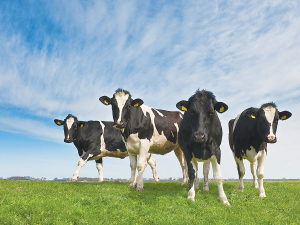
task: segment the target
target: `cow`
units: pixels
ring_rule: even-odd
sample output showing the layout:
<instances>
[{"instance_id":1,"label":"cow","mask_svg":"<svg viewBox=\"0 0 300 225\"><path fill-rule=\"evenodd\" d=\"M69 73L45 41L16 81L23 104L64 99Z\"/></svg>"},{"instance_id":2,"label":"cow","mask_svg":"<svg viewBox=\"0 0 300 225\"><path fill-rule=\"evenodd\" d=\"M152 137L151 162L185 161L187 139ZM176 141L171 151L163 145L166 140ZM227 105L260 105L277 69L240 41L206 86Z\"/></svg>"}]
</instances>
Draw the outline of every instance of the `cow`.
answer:
<instances>
[{"instance_id":1,"label":"cow","mask_svg":"<svg viewBox=\"0 0 300 225\"><path fill-rule=\"evenodd\" d=\"M128 153L125 145L122 139L121 132L113 127L114 123L113 122L99 121L78 121L77 117L70 114L64 120L60 120L56 119L53 121L59 126L64 126L64 131L65 137L64 142L69 143L73 143L78 150L78 154L81 158L79 162L78 161L78 166L72 177L72 182L76 181L83 166L90 160L95 160L99 175L99 182L103 181L103 175L102 170L103 166L102 162L102 158L107 156L110 157L114 157L123 159L128 156ZM155 160L151 156L148 160L148 163L152 169L154 180L158 182L159 180L156 170L156 164Z\"/></svg>"},{"instance_id":2,"label":"cow","mask_svg":"<svg viewBox=\"0 0 300 225\"><path fill-rule=\"evenodd\" d=\"M179 127L182 120L182 116L181 112L175 112L157 109L144 105L142 99L132 99L131 95L128 91L121 89L117 89L112 98L105 96L100 97L99 100L105 105L111 105L114 122L116 128L122 130L122 135L126 144L130 159L131 175L131 182L129 186L134 188L137 183L137 191L143 191L143 173L148 159L151 155L151 153L164 155L174 150L175 154L177 157L182 168L183 174L183 184L187 183L187 168L183 153L178 144L177 140ZM136 168L138 171L138 175L135 180ZM137 155L139 155L138 162L137 159Z\"/></svg>"},{"instance_id":3,"label":"cow","mask_svg":"<svg viewBox=\"0 0 300 225\"><path fill-rule=\"evenodd\" d=\"M267 152L267 143L277 143L276 133L278 120L285 120L291 117L292 114L288 111L279 112L274 102L264 104L259 108L249 108L238 114L236 118L229 121L229 139L230 147L233 153L236 163L239 177L238 192L244 192L243 178L245 173L245 169L243 159L247 159L250 163L251 172L253 176L253 184L255 188L258 188L259 197L263 198L266 197L265 191L263 186L264 168ZM256 173L259 181L259 186L257 180ZM256 169L256 161L257 163L257 172Z\"/></svg>"},{"instance_id":4,"label":"cow","mask_svg":"<svg viewBox=\"0 0 300 225\"><path fill-rule=\"evenodd\" d=\"M208 175L210 167L210 162L212 163L213 173L213 177L217 184L219 192L219 197L221 202L226 205L230 205L225 194L223 189L220 165L221 155L220 146L222 138L222 129L220 121L216 112L222 113L228 110L228 106L222 102L217 102L213 93L205 90L197 90L195 94L190 97L188 101L183 100L177 103L176 106L179 110L185 111L181 125L179 129L178 140L180 146L184 153L185 158L187 162L189 179L190 184L187 198L195 202L195 188L199 189L199 182L197 181L198 161L204 162L203 167L204 183L203 188L204 192L209 190L208 183Z\"/></svg>"}]
</instances>

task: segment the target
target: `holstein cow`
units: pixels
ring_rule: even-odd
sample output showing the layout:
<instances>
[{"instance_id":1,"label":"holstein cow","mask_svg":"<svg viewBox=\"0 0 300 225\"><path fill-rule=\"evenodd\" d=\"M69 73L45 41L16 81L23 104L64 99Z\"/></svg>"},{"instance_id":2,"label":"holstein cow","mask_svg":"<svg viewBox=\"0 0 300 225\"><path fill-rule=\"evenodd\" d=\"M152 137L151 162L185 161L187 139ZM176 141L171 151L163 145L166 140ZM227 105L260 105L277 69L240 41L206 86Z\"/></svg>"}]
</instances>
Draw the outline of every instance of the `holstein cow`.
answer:
<instances>
[{"instance_id":1,"label":"holstein cow","mask_svg":"<svg viewBox=\"0 0 300 225\"><path fill-rule=\"evenodd\" d=\"M262 197L266 197L265 191L263 185L264 167L267 151L267 143L276 143L276 133L278 120L285 120L291 117L291 113L287 111L279 112L274 103L267 103L258 108L249 108L240 113L236 118L229 121L229 140L231 149L232 149L237 166L239 177L238 192L244 192L243 178L245 170L243 159L250 161L251 172L253 176L253 183L255 188L258 188L259 196ZM257 162L257 174L259 181L259 187L256 176L256 160Z\"/></svg>"},{"instance_id":2,"label":"holstein cow","mask_svg":"<svg viewBox=\"0 0 300 225\"><path fill-rule=\"evenodd\" d=\"M90 121L86 122L82 121L78 121L76 117L72 115L68 115L65 120L61 120L55 119L54 122L59 126L63 125L65 137L64 141L67 143L71 143L73 142L78 151L78 153L81 158L79 162L76 170L72 177L72 181L76 181L79 175L81 168L90 160L95 160L96 164L99 174L99 181L103 181L102 164L102 157L107 157L105 156L120 158L125 158L128 154L126 147L122 139L121 132L113 127L114 123L113 122L97 121ZM159 181L156 171L156 164L154 159L151 156L148 161L148 162L152 169L155 181Z\"/></svg>"},{"instance_id":3,"label":"holstein cow","mask_svg":"<svg viewBox=\"0 0 300 225\"><path fill-rule=\"evenodd\" d=\"M204 183L203 190L208 191L208 175L210 167L210 162L212 163L213 175L218 187L220 201L224 204L229 205L229 203L223 189L221 172L220 167L220 161L221 155L220 146L222 138L222 129L220 121L216 112L223 113L229 108L224 102L217 102L213 93L204 90L200 91L198 90L195 94L190 97L188 101L181 101L176 104L177 108L185 112L183 118L179 131L179 136L178 138L179 144L184 153L187 162L189 179L190 185L187 198L195 202L195 188L199 188L199 184L196 178L197 176L198 165L197 161L201 161L204 162L203 167Z\"/></svg>"},{"instance_id":4,"label":"holstein cow","mask_svg":"<svg viewBox=\"0 0 300 225\"><path fill-rule=\"evenodd\" d=\"M183 153L178 144L177 140L179 127L182 120L182 114L179 112L173 112L156 109L143 105L143 101L139 99L132 100L130 92L121 89L117 89L112 98L105 96L100 97L99 100L105 105L112 105L113 118L115 123L115 127L122 130L122 134L127 146L128 153L130 158L131 176L131 182L130 187L134 187L137 182L137 191L143 191L143 178L142 176L145 169L147 160L151 157L151 153L163 155L173 150L174 150L182 168L183 174L183 184L187 182L187 171L186 164ZM138 175L135 180L136 168L138 169ZM137 155L139 155L138 162L137 161Z\"/></svg>"}]
</instances>

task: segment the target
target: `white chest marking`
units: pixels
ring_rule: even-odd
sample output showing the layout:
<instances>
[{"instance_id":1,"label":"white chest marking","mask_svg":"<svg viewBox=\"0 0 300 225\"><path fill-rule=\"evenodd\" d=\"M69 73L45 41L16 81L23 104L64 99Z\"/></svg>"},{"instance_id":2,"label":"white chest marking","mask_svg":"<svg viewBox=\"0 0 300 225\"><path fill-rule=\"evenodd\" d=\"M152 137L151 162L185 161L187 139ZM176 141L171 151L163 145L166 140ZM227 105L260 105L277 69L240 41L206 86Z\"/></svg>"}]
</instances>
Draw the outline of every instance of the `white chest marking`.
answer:
<instances>
[{"instance_id":1,"label":"white chest marking","mask_svg":"<svg viewBox=\"0 0 300 225\"><path fill-rule=\"evenodd\" d=\"M104 139L104 132L105 126L100 120L99 122L102 128L102 132L103 130L101 137L100 135L100 140L101 144L100 145L100 149L101 151L106 149L106 145Z\"/></svg>"},{"instance_id":2,"label":"white chest marking","mask_svg":"<svg viewBox=\"0 0 300 225\"><path fill-rule=\"evenodd\" d=\"M271 124L270 129L270 134L268 135L273 136L275 137L274 133L273 132L273 123L275 115L275 111L276 112L274 107L270 106L269 107L263 108L264 112L265 112L265 116L268 122Z\"/></svg>"},{"instance_id":3,"label":"white chest marking","mask_svg":"<svg viewBox=\"0 0 300 225\"><path fill-rule=\"evenodd\" d=\"M128 100L129 96L130 95L123 92L119 92L115 94L115 98L117 102L119 110L119 116L118 121L121 121L122 111L127 100Z\"/></svg>"}]
</instances>

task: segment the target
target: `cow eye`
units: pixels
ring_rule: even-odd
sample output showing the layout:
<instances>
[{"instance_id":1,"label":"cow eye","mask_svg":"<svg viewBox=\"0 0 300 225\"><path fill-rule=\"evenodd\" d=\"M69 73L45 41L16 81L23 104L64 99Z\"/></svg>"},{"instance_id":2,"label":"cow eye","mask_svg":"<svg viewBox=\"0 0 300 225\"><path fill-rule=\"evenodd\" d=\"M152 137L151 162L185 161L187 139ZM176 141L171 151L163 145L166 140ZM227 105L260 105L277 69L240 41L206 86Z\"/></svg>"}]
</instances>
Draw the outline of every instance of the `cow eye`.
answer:
<instances>
[{"instance_id":1,"label":"cow eye","mask_svg":"<svg viewBox=\"0 0 300 225\"><path fill-rule=\"evenodd\" d=\"M209 113L209 117L210 116L214 115L214 111L213 111Z\"/></svg>"},{"instance_id":2,"label":"cow eye","mask_svg":"<svg viewBox=\"0 0 300 225\"><path fill-rule=\"evenodd\" d=\"M128 105L127 108L130 109L131 107L131 105Z\"/></svg>"}]
</instances>

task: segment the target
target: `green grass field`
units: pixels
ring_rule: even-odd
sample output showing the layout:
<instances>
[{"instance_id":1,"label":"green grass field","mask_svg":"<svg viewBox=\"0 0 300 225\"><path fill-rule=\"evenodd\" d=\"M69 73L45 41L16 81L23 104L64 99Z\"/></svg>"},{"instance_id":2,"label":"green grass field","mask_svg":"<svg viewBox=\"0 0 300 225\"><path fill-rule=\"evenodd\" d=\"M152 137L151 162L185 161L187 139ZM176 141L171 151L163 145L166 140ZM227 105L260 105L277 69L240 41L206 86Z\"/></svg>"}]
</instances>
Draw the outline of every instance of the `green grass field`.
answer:
<instances>
[{"instance_id":1,"label":"green grass field","mask_svg":"<svg viewBox=\"0 0 300 225\"><path fill-rule=\"evenodd\" d=\"M94 224L98 223L107 224L300 224L300 182L264 182L267 198L263 199L258 198L258 190L253 188L251 182L245 182L245 193L237 193L237 182L223 182L224 189L231 206L224 206L219 200L217 187L214 182L209 182L210 192L201 191L204 182L200 182L200 191L196 190L196 202L186 199L189 185L182 186L180 182L145 182L144 192L137 192L133 189L128 187L129 183L113 182L74 183L66 182L38 181L12 181L0 180L0 224Z\"/></svg>"}]
</instances>

